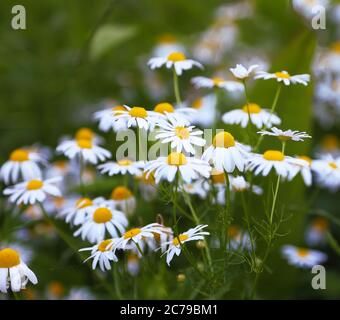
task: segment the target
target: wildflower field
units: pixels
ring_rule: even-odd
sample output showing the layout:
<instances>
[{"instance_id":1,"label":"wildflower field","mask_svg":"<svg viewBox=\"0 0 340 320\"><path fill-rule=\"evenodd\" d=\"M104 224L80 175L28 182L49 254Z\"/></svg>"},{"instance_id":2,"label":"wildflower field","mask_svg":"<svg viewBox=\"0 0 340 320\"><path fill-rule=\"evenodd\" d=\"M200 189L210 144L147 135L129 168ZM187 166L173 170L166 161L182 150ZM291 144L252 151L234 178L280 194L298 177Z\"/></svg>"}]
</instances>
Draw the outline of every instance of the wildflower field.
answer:
<instances>
[{"instance_id":1,"label":"wildflower field","mask_svg":"<svg viewBox=\"0 0 340 320\"><path fill-rule=\"evenodd\" d=\"M208 299L336 299L340 296L340 6L337 1L317 0L249 0L235 1L127 0L123 1L55 0L38 1L24 0L15 10L13 1L2 0L0 4L0 144L0 300L29 300L174 299L185 300Z\"/></svg>"}]
</instances>

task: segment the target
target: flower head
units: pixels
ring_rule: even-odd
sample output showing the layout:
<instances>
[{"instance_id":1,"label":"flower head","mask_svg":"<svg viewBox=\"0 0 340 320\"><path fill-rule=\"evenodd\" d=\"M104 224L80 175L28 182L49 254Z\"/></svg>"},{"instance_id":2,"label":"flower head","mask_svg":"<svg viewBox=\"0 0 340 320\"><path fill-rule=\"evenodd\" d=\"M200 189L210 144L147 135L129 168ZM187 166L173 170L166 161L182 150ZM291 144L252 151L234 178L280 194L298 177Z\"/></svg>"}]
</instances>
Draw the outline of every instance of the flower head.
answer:
<instances>
[{"instance_id":1,"label":"flower head","mask_svg":"<svg viewBox=\"0 0 340 320\"><path fill-rule=\"evenodd\" d=\"M273 73L269 73L264 71L260 71L256 74L255 79L262 79L266 80L271 79L275 79L279 82L282 82L287 86L291 84L302 84L306 86L310 80L310 75L308 74L301 74L292 76L286 71L281 71Z\"/></svg>"},{"instance_id":2,"label":"flower head","mask_svg":"<svg viewBox=\"0 0 340 320\"><path fill-rule=\"evenodd\" d=\"M235 77L239 79L243 80L249 77L250 77L251 73L257 68L258 68L258 65L252 65L248 68L244 66L241 64L237 64L235 68L230 68L230 70Z\"/></svg>"},{"instance_id":3,"label":"flower head","mask_svg":"<svg viewBox=\"0 0 340 320\"><path fill-rule=\"evenodd\" d=\"M290 245L286 245L282 247L282 252L283 256L287 259L289 264L299 267L304 268L310 268L314 266L322 263L326 261L327 260L327 256L326 254L316 250L313 250L305 248L297 247Z\"/></svg>"},{"instance_id":4,"label":"flower head","mask_svg":"<svg viewBox=\"0 0 340 320\"><path fill-rule=\"evenodd\" d=\"M284 141L292 140L293 141L303 141L307 138L311 138L312 137L305 132L294 131L289 129L289 130L284 131L275 127L274 127L270 129L271 131L264 130L257 132L263 136L263 135L276 136L279 140Z\"/></svg>"},{"instance_id":5,"label":"flower head","mask_svg":"<svg viewBox=\"0 0 340 320\"><path fill-rule=\"evenodd\" d=\"M226 80L220 77L213 77L211 78L200 76L191 79L191 81L197 89L198 88L220 88L230 92L241 92L245 89L244 88L241 82L230 80Z\"/></svg>"}]
</instances>

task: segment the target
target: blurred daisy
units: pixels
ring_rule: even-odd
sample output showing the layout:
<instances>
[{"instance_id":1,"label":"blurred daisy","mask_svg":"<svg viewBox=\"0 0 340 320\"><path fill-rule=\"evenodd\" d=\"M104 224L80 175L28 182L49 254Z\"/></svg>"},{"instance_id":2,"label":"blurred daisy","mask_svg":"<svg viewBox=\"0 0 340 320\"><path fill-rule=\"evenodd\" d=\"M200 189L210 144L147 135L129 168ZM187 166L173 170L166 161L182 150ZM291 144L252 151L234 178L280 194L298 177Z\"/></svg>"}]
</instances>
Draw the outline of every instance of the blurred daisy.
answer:
<instances>
[{"instance_id":1,"label":"blurred daisy","mask_svg":"<svg viewBox=\"0 0 340 320\"><path fill-rule=\"evenodd\" d=\"M65 288L63 284L61 282L57 281L53 281L49 283L46 289L46 293L48 301L49 300L58 300L62 299L65 293Z\"/></svg>"},{"instance_id":2,"label":"blurred daisy","mask_svg":"<svg viewBox=\"0 0 340 320\"><path fill-rule=\"evenodd\" d=\"M175 255L178 256L180 255L182 249L181 248L182 244L187 243L185 242L200 240L204 240L204 236L208 235L211 233L201 230L207 227L207 225L199 225L194 228L192 228L185 232L173 238L173 240L166 243L169 246L165 253L166 255L166 262L170 267L170 263Z\"/></svg>"},{"instance_id":3,"label":"blurred daisy","mask_svg":"<svg viewBox=\"0 0 340 320\"><path fill-rule=\"evenodd\" d=\"M155 180L156 184L161 180L165 179L170 182L174 180L178 171L180 177L187 183L191 183L191 181L199 178L202 176L208 178L210 174L211 167L206 161L190 157L186 157L183 153L172 152L166 157L159 157L158 159L154 160L148 162L145 167L145 171L148 174L154 173Z\"/></svg>"},{"instance_id":4,"label":"blurred daisy","mask_svg":"<svg viewBox=\"0 0 340 320\"><path fill-rule=\"evenodd\" d=\"M290 180L292 179L300 172L304 182L306 185L307 186L311 186L312 182L312 173L311 171L312 159L307 156L298 156L300 157L296 157L296 158L304 161L303 165L302 162L298 164L293 164L293 165L289 179Z\"/></svg>"},{"instance_id":5,"label":"blurred daisy","mask_svg":"<svg viewBox=\"0 0 340 320\"><path fill-rule=\"evenodd\" d=\"M233 136L228 132L219 132L214 137L212 145L206 149L202 156L202 160L211 161L217 170L222 171L233 172L236 166L238 170L243 171L245 166L246 160L248 153L240 143L236 142Z\"/></svg>"},{"instance_id":6,"label":"blurred daisy","mask_svg":"<svg viewBox=\"0 0 340 320\"><path fill-rule=\"evenodd\" d=\"M195 124L202 126L206 128L210 126L214 123L216 116L216 104L217 100L215 94L211 94L195 99L191 104L192 108L197 111L197 112L192 115L191 120L192 123Z\"/></svg>"},{"instance_id":7,"label":"blurred daisy","mask_svg":"<svg viewBox=\"0 0 340 320\"><path fill-rule=\"evenodd\" d=\"M22 203L26 205L27 204L34 204L37 202L43 202L46 198L48 194L55 197L61 197L61 192L54 184L60 181L62 179L59 177L49 179L45 180L36 179L23 182L17 184L11 187L7 188L3 191L4 195L10 196L9 199L10 202L14 202L18 205Z\"/></svg>"},{"instance_id":8,"label":"blurred daisy","mask_svg":"<svg viewBox=\"0 0 340 320\"><path fill-rule=\"evenodd\" d=\"M131 251L131 252L128 253L127 260L127 270L129 274L133 276L137 276L140 270L140 259L139 255Z\"/></svg>"},{"instance_id":9,"label":"blurred daisy","mask_svg":"<svg viewBox=\"0 0 340 320\"><path fill-rule=\"evenodd\" d=\"M269 110L263 109L258 105L254 103L250 103L239 109L233 110L226 113L222 116L222 121L227 124L239 124L243 128L247 127L250 118L251 122L258 128L262 128L264 126L270 127L273 125L277 125L281 123L281 119L275 114L271 114Z\"/></svg>"},{"instance_id":10,"label":"blurred daisy","mask_svg":"<svg viewBox=\"0 0 340 320\"><path fill-rule=\"evenodd\" d=\"M72 288L69 293L66 297L65 299L68 300L95 300L95 296L86 288Z\"/></svg>"},{"instance_id":11,"label":"blurred daisy","mask_svg":"<svg viewBox=\"0 0 340 320\"><path fill-rule=\"evenodd\" d=\"M113 237L117 237L121 234L125 232L125 229L128 224L126 217L123 212L114 209L107 204L102 203L102 204L91 207L91 211L89 216L82 225L74 234L76 237L80 235L83 240L87 239L91 243L97 243L105 239L106 231Z\"/></svg>"},{"instance_id":12,"label":"blurred daisy","mask_svg":"<svg viewBox=\"0 0 340 320\"><path fill-rule=\"evenodd\" d=\"M144 166L144 161L139 161L135 162L131 160L126 158L127 159L122 159L115 162L107 162L98 166L97 168L98 168L101 174L107 174L111 176L119 174L123 175L127 174L134 175L140 175Z\"/></svg>"},{"instance_id":13,"label":"blurred daisy","mask_svg":"<svg viewBox=\"0 0 340 320\"><path fill-rule=\"evenodd\" d=\"M326 188L334 192L335 191L340 188L340 157L336 158L330 155L326 155L319 159L313 160L311 167L316 174L317 181L321 186Z\"/></svg>"},{"instance_id":14,"label":"blurred daisy","mask_svg":"<svg viewBox=\"0 0 340 320\"><path fill-rule=\"evenodd\" d=\"M206 142L202 137L203 131L199 130L194 130L195 126L187 126L185 122L180 119L176 118L169 114L168 113L167 118L168 122L160 123L160 128L157 132L155 138L160 140L162 144L163 143L170 143L171 149L175 149L176 152L180 152L185 151L188 153L195 154L194 146L203 147Z\"/></svg>"},{"instance_id":15,"label":"blurred daisy","mask_svg":"<svg viewBox=\"0 0 340 320\"><path fill-rule=\"evenodd\" d=\"M226 80L220 77L215 77L211 78L200 76L191 79L191 81L197 89L202 88L219 88L224 89L231 92L235 92L236 91L241 92L244 90L244 86L239 82L230 80Z\"/></svg>"},{"instance_id":16,"label":"blurred daisy","mask_svg":"<svg viewBox=\"0 0 340 320\"><path fill-rule=\"evenodd\" d=\"M141 175L135 177L139 181L139 186L140 192L144 200L149 201L154 200L157 195L157 190L155 186L156 185L154 175L152 174L147 175L144 171Z\"/></svg>"},{"instance_id":17,"label":"blurred daisy","mask_svg":"<svg viewBox=\"0 0 340 320\"><path fill-rule=\"evenodd\" d=\"M191 59L187 59L185 55L181 52L172 52L166 57L155 57L150 59L148 63L151 69L155 69L164 66L168 69L174 68L176 74L180 76L181 75L183 71L191 69L195 66L200 68L203 69L203 65L196 61Z\"/></svg>"},{"instance_id":18,"label":"blurred daisy","mask_svg":"<svg viewBox=\"0 0 340 320\"><path fill-rule=\"evenodd\" d=\"M91 129L86 127L81 127L83 128L78 129L75 134L75 139L76 141L83 140L87 140L91 141L95 144L100 144L104 142L103 138L98 135Z\"/></svg>"},{"instance_id":19,"label":"blurred daisy","mask_svg":"<svg viewBox=\"0 0 340 320\"><path fill-rule=\"evenodd\" d=\"M102 131L107 132L111 129L116 132L118 132L127 129L127 123L126 119L115 119L115 116L119 114L120 111L124 111L128 110L123 106L121 105L117 105L112 107L101 110L94 113L94 119L99 122L99 129Z\"/></svg>"},{"instance_id":20,"label":"blurred daisy","mask_svg":"<svg viewBox=\"0 0 340 320\"><path fill-rule=\"evenodd\" d=\"M46 161L39 153L33 152L23 148L21 149L16 149L10 153L9 160L5 162L2 166L0 170L0 176L3 181L7 184L11 182L14 183L18 181L20 177L24 180L29 180L35 178L41 178L41 170L38 165Z\"/></svg>"},{"instance_id":21,"label":"blurred daisy","mask_svg":"<svg viewBox=\"0 0 340 320\"><path fill-rule=\"evenodd\" d=\"M180 186L179 190L181 191L182 190L191 195L198 195L201 199L205 199L207 196L207 191L204 187L204 182L203 178L198 180L191 183L187 183Z\"/></svg>"},{"instance_id":22,"label":"blurred daisy","mask_svg":"<svg viewBox=\"0 0 340 320\"><path fill-rule=\"evenodd\" d=\"M94 271L99 263L99 265L100 269L104 272L107 270L111 270L111 261L116 262L118 261L118 259L114 253L112 251L113 246L115 243L116 239L106 239L108 240L104 240L97 244L91 247L81 249L78 251L91 251L91 255L84 262L84 263L89 260L93 259L92 264L92 268Z\"/></svg>"},{"instance_id":23,"label":"blurred daisy","mask_svg":"<svg viewBox=\"0 0 340 320\"><path fill-rule=\"evenodd\" d=\"M239 227L235 225L230 225L227 230L228 242L228 248L231 250L242 250L246 249L247 250L251 250L251 243L249 233L243 230Z\"/></svg>"},{"instance_id":24,"label":"blurred daisy","mask_svg":"<svg viewBox=\"0 0 340 320\"><path fill-rule=\"evenodd\" d=\"M322 138L321 142L316 151L317 153L325 155L327 154L331 154L332 156L336 157L340 156L340 142L339 138L335 135L331 134L327 134Z\"/></svg>"},{"instance_id":25,"label":"blurred daisy","mask_svg":"<svg viewBox=\"0 0 340 320\"><path fill-rule=\"evenodd\" d=\"M290 245L286 245L282 247L282 252L283 256L287 259L289 264L299 267L306 268L311 268L316 265L318 265L326 261L327 260L327 256L326 254L316 250L312 250L310 249L297 247Z\"/></svg>"},{"instance_id":26,"label":"blurred daisy","mask_svg":"<svg viewBox=\"0 0 340 320\"><path fill-rule=\"evenodd\" d=\"M130 215L135 211L136 207L136 200L131 191L131 190L126 187L122 186L117 186L112 190L111 197L112 200L114 205L115 206L126 214Z\"/></svg>"},{"instance_id":27,"label":"blurred daisy","mask_svg":"<svg viewBox=\"0 0 340 320\"><path fill-rule=\"evenodd\" d=\"M162 102L157 104L154 108L154 112L156 113L157 122L163 123L164 121L168 121L168 114L172 119L177 119L182 122L186 125L189 125L190 123L189 119L197 113L194 109L182 106L177 108L176 108L171 104L167 102Z\"/></svg>"},{"instance_id":28,"label":"blurred daisy","mask_svg":"<svg viewBox=\"0 0 340 320\"><path fill-rule=\"evenodd\" d=\"M0 250L0 291L3 293L7 293L7 289L10 288L12 292L18 292L23 289L25 289L26 285L29 281L34 284L37 284L38 282L36 275L32 272L21 258L19 252L11 248L4 248Z\"/></svg>"},{"instance_id":29,"label":"blurred daisy","mask_svg":"<svg viewBox=\"0 0 340 320\"><path fill-rule=\"evenodd\" d=\"M272 131L264 130L257 132L262 135L276 136L279 140L284 141L292 140L293 141L303 141L307 138L311 138L312 137L305 132L301 132L294 130L294 131L289 129L289 130L284 131L275 127L274 127L270 129Z\"/></svg>"},{"instance_id":30,"label":"blurred daisy","mask_svg":"<svg viewBox=\"0 0 340 320\"><path fill-rule=\"evenodd\" d=\"M172 34L166 33L167 34L162 34L158 39L157 44L153 50L153 56L158 57L166 57L173 52L184 52L185 49L184 49L183 45L179 43L178 39Z\"/></svg>"},{"instance_id":31,"label":"blurred daisy","mask_svg":"<svg viewBox=\"0 0 340 320\"><path fill-rule=\"evenodd\" d=\"M258 195L259 195L263 194L263 190L261 187L254 185L252 185L248 182L247 182L243 176L235 176L237 177L230 176L229 178L231 191L236 192L243 192L247 190L251 189L252 192Z\"/></svg>"},{"instance_id":32,"label":"blurred daisy","mask_svg":"<svg viewBox=\"0 0 340 320\"><path fill-rule=\"evenodd\" d=\"M62 142L57 148L57 152L62 153L68 158L73 159L77 157L81 157L84 161L89 162L93 164L97 164L99 160L100 161L104 161L106 159L111 157L111 153L109 151L94 144L91 139L82 139L78 140L67 140Z\"/></svg>"},{"instance_id":33,"label":"blurred daisy","mask_svg":"<svg viewBox=\"0 0 340 320\"><path fill-rule=\"evenodd\" d=\"M294 9L301 14L307 18L307 19L312 18L316 15L317 11L314 11L320 6L327 8L329 1L327 0L293 0L292 3Z\"/></svg>"},{"instance_id":34,"label":"blurred daisy","mask_svg":"<svg viewBox=\"0 0 340 320\"><path fill-rule=\"evenodd\" d=\"M293 165L306 165L304 160L297 159L284 155L281 151L275 150L268 150L261 154L253 154L249 157L247 167L248 170L253 171L256 176L260 174L263 176L267 176L273 167L277 174L285 178L290 178L293 174Z\"/></svg>"},{"instance_id":35,"label":"blurred daisy","mask_svg":"<svg viewBox=\"0 0 340 320\"><path fill-rule=\"evenodd\" d=\"M262 79L266 80L271 79L276 79L278 82L282 82L287 86L291 84L302 84L306 86L310 80L310 75L308 74L303 74L291 76L287 71L282 71L273 73L269 73L264 71L260 71L256 73L255 79Z\"/></svg>"},{"instance_id":36,"label":"blurred daisy","mask_svg":"<svg viewBox=\"0 0 340 320\"><path fill-rule=\"evenodd\" d=\"M235 77L239 79L243 80L249 77L251 77L250 76L257 67L258 69L258 65L252 65L248 68L240 64L237 64L235 68L230 68L230 70Z\"/></svg>"},{"instance_id":37,"label":"blurred daisy","mask_svg":"<svg viewBox=\"0 0 340 320\"><path fill-rule=\"evenodd\" d=\"M320 217L313 219L309 225L308 226L305 233L305 239L307 244L313 246L321 245L325 243L326 241L326 236L327 232L329 229L329 222L325 219L321 217Z\"/></svg>"}]
</instances>

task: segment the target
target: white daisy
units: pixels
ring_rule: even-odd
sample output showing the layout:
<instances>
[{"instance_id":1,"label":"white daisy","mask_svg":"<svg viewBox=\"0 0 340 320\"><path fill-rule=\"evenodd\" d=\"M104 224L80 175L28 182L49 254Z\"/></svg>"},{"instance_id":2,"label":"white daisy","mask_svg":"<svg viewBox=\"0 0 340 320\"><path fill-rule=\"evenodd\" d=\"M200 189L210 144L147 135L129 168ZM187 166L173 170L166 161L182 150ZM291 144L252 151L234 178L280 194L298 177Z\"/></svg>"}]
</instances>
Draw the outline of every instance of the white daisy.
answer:
<instances>
[{"instance_id":1,"label":"white daisy","mask_svg":"<svg viewBox=\"0 0 340 320\"><path fill-rule=\"evenodd\" d=\"M327 256L326 254L316 250L312 250L310 249L297 247L290 245L286 245L282 247L282 252L283 256L287 259L289 264L299 267L306 268L311 268L316 265L318 265L326 261L327 260Z\"/></svg>"},{"instance_id":2,"label":"white daisy","mask_svg":"<svg viewBox=\"0 0 340 320\"><path fill-rule=\"evenodd\" d=\"M228 132L219 132L214 137L212 145L206 149L202 156L202 159L208 161L212 162L214 166L217 170L222 171L233 172L236 166L238 170L243 171L245 166L246 160L248 156L248 152L245 150L243 145L235 141L234 137Z\"/></svg>"},{"instance_id":3,"label":"white daisy","mask_svg":"<svg viewBox=\"0 0 340 320\"><path fill-rule=\"evenodd\" d=\"M170 143L171 149L175 149L176 152L180 152L185 151L188 153L195 154L194 146L204 147L206 141L201 137L204 131L198 130L194 130L195 126L187 126L185 122L180 119L176 119L170 114L168 114L167 117L168 122L164 122L159 124L160 128L157 132L155 138L160 140L162 144L163 143Z\"/></svg>"},{"instance_id":4,"label":"white daisy","mask_svg":"<svg viewBox=\"0 0 340 320\"><path fill-rule=\"evenodd\" d=\"M208 193L205 187L204 180L202 179L200 179L191 183L187 183L180 186L179 191L183 190L187 193L193 195L198 195L201 199L205 199L206 198Z\"/></svg>"},{"instance_id":5,"label":"white daisy","mask_svg":"<svg viewBox=\"0 0 340 320\"><path fill-rule=\"evenodd\" d=\"M86 127L82 127L77 130L74 137L76 141L83 140L87 140L92 141L95 145L102 144L104 141L104 139L100 136L95 133L92 129Z\"/></svg>"},{"instance_id":6,"label":"white daisy","mask_svg":"<svg viewBox=\"0 0 340 320\"><path fill-rule=\"evenodd\" d=\"M340 187L340 157L335 158L330 155L326 155L319 159L313 160L311 167L316 174L317 181L321 186L326 188L332 191L337 191Z\"/></svg>"},{"instance_id":7,"label":"white daisy","mask_svg":"<svg viewBox=\"0 0 340 320\"><path fill-rule=\"evenodd\" d=\"M80 235L83 240L87 239L90 243L97 243L105 239L106 231L113 237L116 237L125 232L125 229L128 224L127 219L123 212L113 209L109 204L105 203L100 203L102 204L91 207L91 211L89 217L85 221L81 227L74 233L74 236L78 236Z\"/></svg>"},{"instance_id":8,"label":"white daisy","mask_svg":"<svg viewBox=\"0 0 340 320\"><path fill-rule=\"evenodd\" d=\"M173 52L184 52L185 49L182 44L179 43L177 38L174 35L166 33L168 34L162 34L158 39L157 44L153 50L153 56L158 57L166 57Z\"/></svg>"},{"instance_id":9,"label":"white daisy","mask_svg":"<svg viewBox=\"0 0 340 320\"><path fill-rule=\"evenodd\" d=\"M191 124L189 120L198 112L194 109L182 106L176 108L171 104L167 102L162 102L157 104L154 108L157 123L162 123L167 120L167 115L171 115L172 118L177 119L182 122L186 125L187 125Z\"/></svg>"},{"instance_id":10,"label":"white daisy","mask_svg":"<svg viewBox=\"0 0 340 320\"><path fill-rule=\"evenodd\" d=\"M211 126L214 122L216 117L216 107L217 99L215 94L211 94L200 97L194 100L191 104L192 108L197 111L190 119L193 124L196 124L206 128Z\"/></svg>"},{"instance_id":11,"label":"white daisy","mask_svg":"<svg viewBox=\"0 0 340 320\"><path fill-rule=\"evenodd\" d=\"M91 259L93 259L92 264L92 269L95 270L97 266L98 263L100 268L104 273L107 270L111 270L111 261L115 262L119 261L116 255L112 252L113 245L115 244L116 240L117 239L108 239L102 241L94 246L81 249L78 251L91 251L91 255L83 262L85 262Z\"/></svg>"},{"instance_id":12,"label":"white daisy","mask_svg":"<svg viewBox=\"0 0 340 320\"><path fill-rule=\"evenodd\" d=\"M57 152L62 153L69 158L73 159L77 157L81 157L84 161L89 162L93 164L97 164L99 160L100 161L104 161L106 159L111 157L111 153L107 150L96 145L89 139L82 139L78 140L70 140L64 141L56 148Z\"/></svg>"},{"instance_id":13,"label":"white daisy","mask_svg":"<svg viewBox=\"0 0 340 320\"><path fill-rule=\"evenodd\" d=\"M140 192L144 200L149 201L150 201L156 198L157 194L157 190L154 175L152 174L147 175L144 171L141 175L135 177L139 181L139 186Z\"/></svg>"},{"instance_id":14,"label":"white daisy","mask_svg":"<svg viewBox=\"0 0 340 320\"><path fill-rule=\"evenodd\" d=\"M135 211L136 207L136 199L131 191L131 190L124 186L117 186L112 190L111 197L113 205L125 213L125 214L130 215Z\"/></svg>"},{"instance_id":15,"label":"white daisy","mask_svg":"<svg viewBox=\"0 0 340 320\"><path fill-rule=\"evenodd\" d=\"M188 70L194 67L195 66L200 68L203 69L203 65L196 61L191 59L187 59L185 55L181 52L172 52L166 57L155 57L150 59L148 63L151 69L161 68L164 64L167 69L175 68L174 69L176 73L176 74L180 76L181 75L183 71Z\"/></svg>"},{"instance_id":16,"label":"white daisy","mask_svg":"<svg viewBox=\"0 0 340 320\"><path fill-rule=\"evenodd\" d=\"M140 259L139 255L131 251L128 255L127 258L127 270L129 274L133 276L137 276L140 270Z\"/></svg>"},{"instance_id":17,"label":"white daisy","mask_svg":"<svg viewBox=\"0 0 340 320\"><path fill-rule=\"evenodd\" d=\"M152 252L153 251L158 250L160 247L161 251L161 252L165 252L167 248L167 243L173 239L173 233L172 229L161 224L162 228L161 229L162 233L154 233L154 237L148 237L144 239L144 240L146 244Z\"/></svg>"},{"instance_id":18,"label":"white daisy","mask_svg":"<svg viewBox=\"0 0 340 320\"><path fill-rule=\"evenodd\" d=\"M173 152L166 157L161 157L146 164L145 171L148 175L154 172L154 174L156 185L162 178L170 182L174 180L178 171L179 176L187 183L191 183L191 181L199 178L202 176L208 178L210 174L211 167L206 161L189 157L191 158L187 157L182 153Z\"/></svg>"},{"instance_id":19,"label":"white daisy","mask_svg":"<svg viewBox=\"0 0 340 320\"><path fill-rule=\"evenodd\" d=\"M233 250L251 250L252 248L251 243L250 236L248 232L243 230L239 227L235 225L230 225L227 230L228 242L227 247L228 245L228 249Z\"/></svg>"},{"instance_id":20,"label":"white daisy","mask_svg":"<svg viewBox=\"0 0 340 320\"><path fill-rule=\"evenodd\" d=\"M26 205L27 204L34 204L38 202L43 202L46 198L48 194L55 197L61 197L61 192L57 187L53 185L62 179L59 177L49 179L45 180L36 179L23 182L17 184L11 187L7 188L3 191L4 195L10 196L9 199L10 202L14 202L18 205L22 203Z\"/></svg>"},{"instance_id":21,"label":"white daisy","mask_svg":"<svg viewBox=\"0 0 340 320\"><path fill-rule=\"evenodd\" d=\"M200 76L191 79L191 81L197 89L202 88L215 88L213 87L224 89L231 92L241 92L245 89L244 88L243 84L237 81L230 80L226 80L220 77L215 77L211 78Z\"/></svg>"},{"instance_id":22,"label":"white daisy","mask_svg":"<svg viewBox=\"0 0 340 320\"><path fill-rule=\"evenodd\" d=\"M119 119L115 119L115 116L119 114L120 113L116 111L126 111L126 107L119 105L117 105L112 107L101 110L94 113L94 119L98 121L99 123L99 129L102 131L107 132L111 129L116 132L118 132L127 129L127 123L126 119L121 118Z\"/></svg>"},{"instance_id":23,"label":"white daisy","mask_svg":"<svg viewBox=\"0 0 340 320\"><path fill-rule=\"evenodd\" d=\"M268 150L261 154L251 154L248 160L247 166L246 170L254 171L254 174L257 175L261 174L263 176L267 176L272 169L274 168L277 174L285 178L289 178L292 177L294 170L293 165L305 165L305 160L297 159L289 156L285 156L281 151L275 150Z\"/></svg>"},{"instance_id":24,"label":"white daisy","mask_svg":"<svg viewBox=\"0 0 340 320\"><path fill-rule=\"evenodd\" d=\"M259 195L263 194L263 190L261 187L254 185L252 185L248 182L247 182L243 176L237 176L235 177L230 175L229 178L230 183L230 187L231 191L236 192L243 192L247 190L251 189L252 192L258 195Z\"/></svg>"},{"instance_id":25,"label":"white daisy","mask_svg":"<svg viewBox=\"0 0 340 320\"><path fill-rule=\"evenodd\" d=\"M23 149L16 149L10 153L9 160L5 162L2 166L0 170L0 177L6 184L13 183L17 182L20 178L20 177L24 180L29 180L35 178L41 178L41 170L38 165L47 161L39 154L35 152L30 151L26 149L22 148Z\"/></svg>"},{"instance_id":26,"label":"white daisy","mask_svg":"<svg viewBox=\"0 0 340 320\"><path fill-rule=\"evenodd\" d=\"M306 185L307 186L311 186L312 182L312 173L311 171L312 159L306 156L298 156L300 157L296 157L296 158L304 161L304 163L294 164L293 165L290 175L289 180L291 180L300 172L304 182Z\"/></svg>"},{"instance_id":27,"label":"white daisy","mask_svg":"<svg viewBox=\"0 0 340 320\"><path fill-rule=\"evenodd\" d=\"M310 80L310 75L308 74L303 74L291 76L287 71L282 71L273 73L269 73L264 71L260 71L256 73L255 79L262 79L266 80L271 79L276 79L278 82L282 82L287 86L291 84L302 84L306 86Z\"/></svg>"},{"instance_id":28,"label":"white daisy","mask_svg":"<svg viewBox=\"0 0 340 320\"><path fill-rule=\"evenodd\" d=\"M233 110L225 113L222 117L222 121L227 124L239 124L243 128L247 127L250 118L251 122L258 128L262 128L264 126L270 127L273 125L277 125L281 123L281 119L277 115L273 114L267 109L263 109L258 105L254 103L250 103L239 109Z\"/></svg>"},{"instance_id":29,"label":"white daisy","mask_svg":"<svg viewBox=\"0 0 340 320\"><path fill-rule=\"evenodd\" d=\"M21 258L18 252L11 248L4 248L0 250L0 291L3 293L7 293L7 289L11 288L12 292L18 292L22 289L25 289L26 285L29 281L34 284L37 284L38 282L36 275L32 272Z\"/></svg>"},{"instance_id":30,"label":"white daisy","mask_svg":"<svg viewBox=\"0 0 340 320\"><path fill-rule=\"evenodd\" d=\"M145 162L143 161L137 161L135 162L129 159L122 159L115 162L107 162L98 166L97 168L99 169L100 173L105 174L105 173L111 176L119 174L123 175L127 174L134 175L140 175L145 164Z\"/></svg>"},{"instance_id":31,"label":"white daisy","mask_svg":"<svg viewBox=\"0 0 340 320\"><path fill-rule=\"evenodd\" d=\"M170 263L174 256L174 255L179 256L181 252L181 248L182 244L187 243L185 242L200 240L204 240L204 236L208 235L211 233L204 231L202 231L202 229L207 227L207 225L199 225L194 228L192 228L185 232L175 237L170 241L165 244L169 245L169 246L165 253L166 255L166 262L170 267Z\"/></svg>"},{"instance_id":32,"label":"white daisy","mask_svg":"<svg viewBox=\"0 0 340 320\"><path fill-rule=\"evenodd\" d=\"M248 68L240 64L237 64L235 68L230 68L230 70L235 77L239 79L243 80L249 77L251 77L250 76L257 67L258 69L258 65L252 65Z\"/></svg>"},{"instance_id":33,"label":"white daisy","mask_svg":"<svg viewBox=\"0 0 340 320\"><path fill-rule=\"evenodd\" d=\"M270 129L271 131L264 130L257 132L263 136L264 135L275 136L282 141L286 141L290 140L295 141L303 141L307 138L311 138L312 137L305 132L301 132L294 130L294 131L289 129L289 130L284 131L275 127L274 127Z\"/></svg>"},{"instance_id":34,"label":"white daisy","mask_svg":"<svg viewBox=\"0 0 340 320\"><path fill-rule=\"evenodd\" d=\"M305 236L306 243L311 246L316 246L320 245L325 244L326 240L326 235L329 229L329 222L325 219L321 217L316 217L318 218L313 219L306 229Z\"/></svg>"}]
</instances>

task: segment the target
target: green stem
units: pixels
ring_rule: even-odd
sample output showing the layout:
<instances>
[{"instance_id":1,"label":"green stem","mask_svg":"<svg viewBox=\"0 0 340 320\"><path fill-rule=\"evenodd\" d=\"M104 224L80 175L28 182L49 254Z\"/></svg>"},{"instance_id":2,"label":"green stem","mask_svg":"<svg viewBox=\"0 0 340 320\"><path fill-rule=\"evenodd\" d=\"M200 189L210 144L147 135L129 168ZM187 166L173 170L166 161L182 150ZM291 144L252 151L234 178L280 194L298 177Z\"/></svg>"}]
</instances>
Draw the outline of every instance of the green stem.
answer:
<instances>
[{"instance_id":1,"label":"green stem","mask_svg":"<svg viewBox=\"0 0 340 320\"><path fill-rule=\"evenodd\" d=\"M173 195L173 213L172 211L173 217L173 227L176 234L178 232L177 227L177 217L176 212L177 206L177 202L178 184L178 173L177 171L175 178L175 191Z\"/></svg>"},{"instance_id":2,"label":"green stem","mask_svg":"<svg viewBox=\"0 0 340 320\"><path fill-rule=\"evenodd\" d=\"M177 104L180 105L182 103L181 100L179 87L178 78L175 68L173 68L173 82L174 90L176 101Z\"/></svg>"},{"instance_id":3,"label":"green stem","mask_svg":"<svg viewBox=\"0 0 340 320\"><path fill-rule=\"evenodd\" d=\"M114 262L113 269L113 278L115 289L116 294L119 300L124 300L124 298L121 292L120 288L119 275L117 271L117 267L115 263Z\"/></svg>"},{"instance_id":4,"label":"green stem","mask_svg":"<svg viewBox=\"0 0 340 320\"><path fill-rule=\"evenodd\" d=\"M246 201L244 194L244 192L241 192L241 196L243 208L244 209L245 219L247 226L250 238L251 245L251 249L254 259L255 257L255 248L254 241L251 229L250 228L250 223L248 207Z\"/></svg>"}]
</instances>

